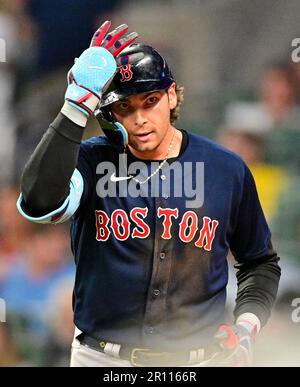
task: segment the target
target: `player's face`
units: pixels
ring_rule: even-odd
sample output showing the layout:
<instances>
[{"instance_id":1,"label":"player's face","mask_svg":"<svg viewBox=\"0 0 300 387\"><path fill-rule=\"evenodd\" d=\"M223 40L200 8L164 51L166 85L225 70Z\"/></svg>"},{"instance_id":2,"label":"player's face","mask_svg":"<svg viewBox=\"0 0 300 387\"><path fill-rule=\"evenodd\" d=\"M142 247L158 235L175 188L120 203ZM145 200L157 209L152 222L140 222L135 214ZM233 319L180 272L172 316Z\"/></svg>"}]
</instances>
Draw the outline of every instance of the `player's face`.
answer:
<instances>
[{"instance_id":1,"label":"player's face","mask_svg":"<svg viewBox=\"0 0 300 387\"><path fill-rule=\"evenodd\" d=\"M141 93L116 102L112 106L112 111L116 119L124 125L128 133L129 146L138 157L145 158L156 158L165 157L173 132L170 120L170 110L175 108L177 104L177 98L175 90L175 83L170 86L168 90L162 90L151 92Z\"/></svg>"}]
</instances>

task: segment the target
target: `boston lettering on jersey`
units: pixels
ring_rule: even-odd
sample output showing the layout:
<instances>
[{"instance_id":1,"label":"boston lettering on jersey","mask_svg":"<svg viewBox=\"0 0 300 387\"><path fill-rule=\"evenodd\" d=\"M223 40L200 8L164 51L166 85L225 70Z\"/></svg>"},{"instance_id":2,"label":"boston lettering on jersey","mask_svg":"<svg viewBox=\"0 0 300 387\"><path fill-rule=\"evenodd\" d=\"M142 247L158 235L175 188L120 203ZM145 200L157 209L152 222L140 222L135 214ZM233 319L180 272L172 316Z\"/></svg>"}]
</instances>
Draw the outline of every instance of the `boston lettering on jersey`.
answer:
<instances>
[{"instance_id":1,"label":"boston lettering on jersey","mask_svg":"<svg viewBox=\"0 0 300 387\"><path fill-rule=\"evenodd\" d=\"M134 207L128 215L123 209L115 209L110 216L103 210L95 210L96 222L96 240L100 242L107 241L111 234L119 241L126 241L129 237L142 239L147 238L150 234L150 228L146 221L148 212L148 208ZM198 227L199 220L197 214L191 210L185 212L180 220L179 227L176 231L181 241L185 243L189 243L195 240L194 245L199 248L203 248L207 251L211 251L213 241L215 237L216 230L219 223L217 220L212 220L209 216L204 216L202 220L202 228ZM161 239L171 239L174 235L175 231L173 225L173 218L178 219L179 215L179 208L165 208L157 207L157 217L162 219L163 231L161 235Z\"/></svg>"}]
</instances>

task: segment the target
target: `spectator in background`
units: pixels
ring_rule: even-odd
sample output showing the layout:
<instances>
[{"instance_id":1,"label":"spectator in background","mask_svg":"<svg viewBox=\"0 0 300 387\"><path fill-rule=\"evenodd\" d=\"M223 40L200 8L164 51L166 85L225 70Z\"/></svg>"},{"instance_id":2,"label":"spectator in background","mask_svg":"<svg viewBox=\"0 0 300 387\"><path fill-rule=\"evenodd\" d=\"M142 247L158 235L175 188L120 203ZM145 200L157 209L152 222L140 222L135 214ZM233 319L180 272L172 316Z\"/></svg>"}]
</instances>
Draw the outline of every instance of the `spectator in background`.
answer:
<instances>
[{"instance_id":1,"label":"spectator in background","mask_svg":"<svg viewBox=\"0 0 300 387\"><path fill-rule=\"evenodd\" d=\"M11 186L1 188L0 193L0 215L1 213L0 222L0 295L1 293L1 285L8 272L20 257L23 247L23 242L29 231L29 227L30 223L24 220L18 213L15 207L15 201L18 197L19 187Z\"/></svg>"},{"instance_id":2,"label":"spectator in background","mask_svg":"<svg viewBox=\"0 0 300 387\"><path fill-rule=\"evenodd\" d=\"M63 333L70 325L67 312L59 305L65 301L52 298L52 294L54 290L62 280L69 283L69 279L73 280L73 263L69 257L69 244L66 226L53 227L46 230L42 227L34 227L16 212L15 200L17 200L19 188L12 186L3 188L0 193L0 297L5 299L8 313L5 324L0 322L0 366L39 365L52 364L57 354L57 361L61 354L62 348L56 352L57 346L53 349L54 343L51 347L51 363L45 355L46 349L45 344L49 335L48 312L51 304L54 310L57 308L62 313L59 318L64 319L65 325L61 326ZM66 347L69 353L69 346ZM53 338L53 343L57 342Z\"/></svg>"},{"instance_id":3,"label":"spectator in background","mask_svg":"<svg viewBox=\"0 0 300 387\"><path fill-rule=\"evenodd\" d=\"M15 20L11 12L12 11L5 2L1 1L0 4L0 27L1 49L0 57L3 63L0 62L0 113L0 140L0 184L4 182L8 182L12 173L13 156L14 146L14 130L15 126L14 121L14 114L11 108L12 93L14 88L14 67L18 45L17 44L17 38Z\"/></svg>"},{"instance_id":4,"label":"spectator in background","mask_svg":"<svg viewBox=\"0 0 300 387\"><path fill-rule=\"evenodd\" d=\"M268 220L271 220L277 210L278 201L286 185L288 178L286 170L278 166L270 164L265 161L265 145L262 138L255 134L243 131L225 129L219 133L217 141L232 151L238 154L249 167L254 177L256 184L259 197L265 214Z\"/></svg>"},{"instance_id":5,"label":"spectator in background","mask_svg":"<svg viewBox=\"0 0 300 387\"><path fill-rule=\"evenodd\" d=\"M247 132L229 129L225 129L220 131L217 138L218 142L232 151L240 155L243 160L249 167L254 177L256 184L258 193L262 207L267 218L271 225L271 230L275 247L280 251L282 272L284 273L281 280L278 293L277 310L280 311L285 307L290 307L293 298L299 297L300 291L299 279L300 273L300 178L293 177L285 168L266 162L265 157L265 144L263 139L259 135ZM235 273L230 265L228 288L227 286L228 304L228 313L231 314L234 304L236 292ZM228 260L232 260L231 255Z\"/></svg>"},{"instance_id":6,"label":"spectator in background","mask_svg":"<svg viewBox=\"0 0 300 387\"><path fill-rule=\"evenodd\" d=\"M279 200L277 211L272 222L272 227L273 233L280 249L285 255L290 257L300 267L300 176L292 176L289 180L282 195ZM299 278L297 282L299 284Z\"/></svg>"},{"instance_id":7,"label":"spectator in background","mask_svg":"<svg viewBox=\"0 0 300 387\"><path fill-rule=\"evenodd\" d=\"M290 62L289 67L290 65L290 70L293 77L293 80L296 91L297 97L297 101L299 105L300 103L300 62Z\"/></svg>"},{"instance_id":8,"label":"spectator in background","mask_svg":"<svg viewBox=\"0 0 300 387\"><path fill-rule=\"evenodd\" d=\"M266 216L270 222L274 243L281 256L281 265L283 274L278 293L277 309L280 310L288 305L290 307L292 299L299 297L300 291L299 279L300 273L300 177L294 175L281 167L265 162L265 144L262 138L255 134L243 131L231 130L227 129L219 132L218 137L218 141L223 145L241 156L241 157L249 167L253 175L255 180L260 201ZM228 290L229 305L233 304L234 298L236 291L235 285L232 280L234 276L230 271L230 278Z\"/></svg>"},{"instance_id":9,"label":"spectator in background","mask_svg":"<svg viewBox=\"0 0 300 387\"><path fill-rule=\"evenodd\" d=\"M28 322L28 334L43 337L47 330L46 322L47 316L47 307L49 300L50 294L60 281L74 275L74 265L70 258L70 253L68 250L68 235L66 226L60 225L55 227L47 226L36 226L30 227L31 231L26 237L24 244L24 256L19 259L11 269L3 282L1 294L0 295L6 302L8 312L25 317Z\"/></svg>"},{"instance_id":10,"label":"spectator in background","mask_svg":"<svg viewBox=\"0 0 300 387\"><path fill-rule=\"evenodd\" d=\"M69 366L70 360L70 346L71 346L74 334L74 329L72 305L72 295L74 284L73 277L68 280L65 280L58 284L49 297L50 301L47 309L48 311L47 315L48 335L44 348L43 359L43 366Z\"/></svg>"},{"instance_id":11,"label":"spectator in background","mask_svg":"<svg viewBox=\"0 0 300 387\"><path fill-rule=\"evenodd\" d=\"M6 323L0 323L0 367L14 367L27 366L31 366L30 362L26 361L20 350L14 337L14 330L11 324L11 318L9 317Z\"/></svg>"},{"instance_id":12,"label":"spectator in background","mask_svg":"<svg viewBox=\"0 0 300 387\"><path fill-rule=\"evenodd\" d=\"M259 89L259 100L256 102L240 102L234 103L228 106L225 112L225 126L230 128L249 131L257 133L263 133L276 130L300 130L300 109L297 103L297 90L294 76L288 63L275 62L267 65L263 72Z\"/></svg>"},{"instance_id":13,"label":"spectator in background","mask_svg":"<svg viewBox=\"0 0 300 387\"><path fill-rule=\"evenodd\" d=\"M278 309L283 308L290 307L293 299L299 298L300 292L300 212L300 176L292 176L289 180L279 200L276 214L272 220L271 227L275 242L282 257L281 261L282 265L282 269L285 274L282 279L279 289L277 302L278 306Z\"/></svg>"}]
</instances>

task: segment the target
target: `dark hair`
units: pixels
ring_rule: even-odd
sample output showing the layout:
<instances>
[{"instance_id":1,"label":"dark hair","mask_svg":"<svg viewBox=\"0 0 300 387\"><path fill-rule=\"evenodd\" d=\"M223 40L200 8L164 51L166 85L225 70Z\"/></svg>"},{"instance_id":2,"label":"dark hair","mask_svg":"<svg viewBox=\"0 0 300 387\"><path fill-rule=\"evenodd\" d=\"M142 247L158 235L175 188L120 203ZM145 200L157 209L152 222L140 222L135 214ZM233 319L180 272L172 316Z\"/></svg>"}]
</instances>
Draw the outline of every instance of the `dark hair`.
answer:
<instances>
[{"instance_id":1,"label":"dark hair","mask_svg":"<svg viewBox=\"0 0 300 387\"><path fill-rule=\"evenodd\" d=\"M184 87L176 84L176 89L175 89L177 97L177 106L173 109L171 111L170 118L172 125L180 116L180 107L184 100Z\"/></svg>"}]
</instances>

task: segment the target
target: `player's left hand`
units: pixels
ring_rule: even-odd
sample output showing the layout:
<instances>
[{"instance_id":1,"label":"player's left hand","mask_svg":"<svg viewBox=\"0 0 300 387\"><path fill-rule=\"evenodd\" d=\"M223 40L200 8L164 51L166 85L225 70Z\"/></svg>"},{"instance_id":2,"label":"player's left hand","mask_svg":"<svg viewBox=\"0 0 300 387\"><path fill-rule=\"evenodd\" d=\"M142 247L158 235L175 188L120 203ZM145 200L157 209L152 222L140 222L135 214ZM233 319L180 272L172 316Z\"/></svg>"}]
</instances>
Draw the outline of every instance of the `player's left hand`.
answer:
<instances>
[{"instance_id":1,"label":"player's left hand","mask_svg":"<svg viewBox=\"0 0 300 387\"><path fill-rule=\"evenodd\" d=\"M224 325L220 326L214 337L213 345L215 349L215 354L213 363L214 366L233 367L241 367L250 366L252 361L252 348L255 340L256 332L251 332L241 324L237 324L232 326Z\"/></svg>"}]
</instances>

